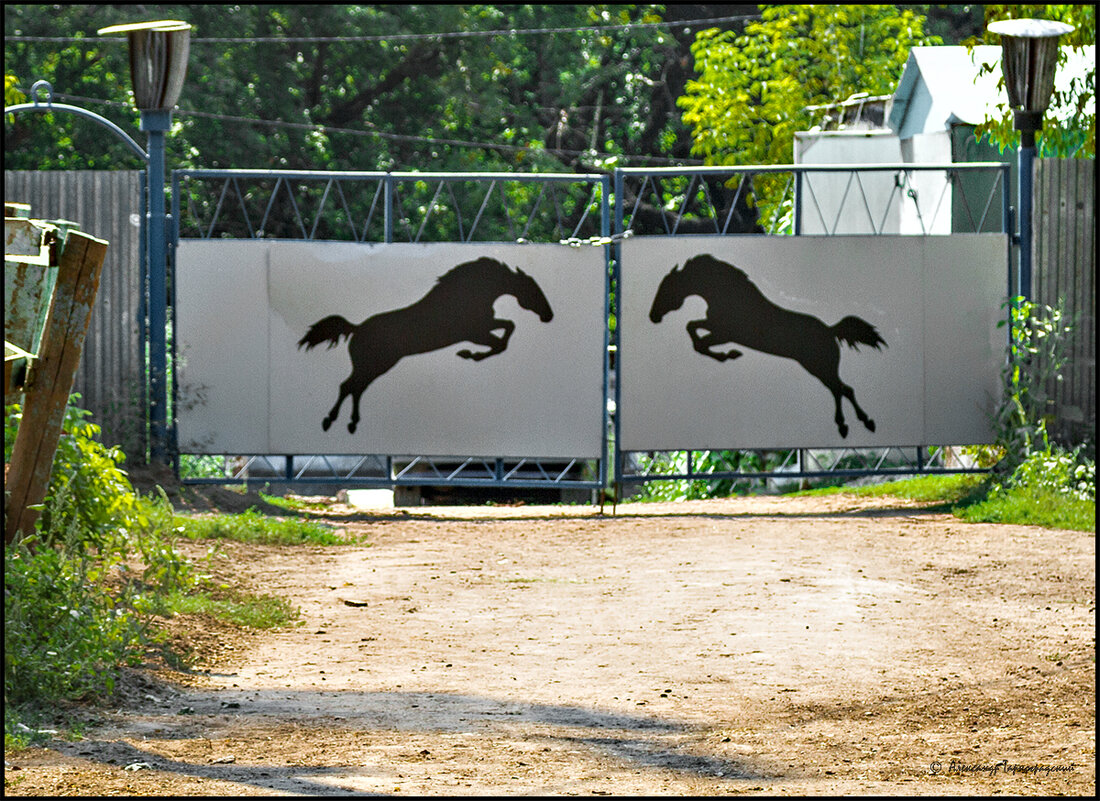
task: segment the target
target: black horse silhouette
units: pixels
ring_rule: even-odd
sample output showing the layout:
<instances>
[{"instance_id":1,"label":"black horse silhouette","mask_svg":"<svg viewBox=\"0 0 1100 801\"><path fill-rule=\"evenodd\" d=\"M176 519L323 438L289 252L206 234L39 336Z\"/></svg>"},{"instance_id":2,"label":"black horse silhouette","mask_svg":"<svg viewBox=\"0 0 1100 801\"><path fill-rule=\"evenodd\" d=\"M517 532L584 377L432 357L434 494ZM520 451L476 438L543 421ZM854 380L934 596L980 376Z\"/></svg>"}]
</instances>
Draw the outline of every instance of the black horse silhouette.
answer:
<instances>
[{"instance_id":1,"label":"black horse silhouette","mask_svg":"<svg viewBox=\"0 0 1100 801\"><path fill-rule=\"evenodd\" d=\"M425 296L409 306L377 314L356 325L337 315L328 316L313 324L297 345L308 350L325 341L330 349L343 337L348 337L348 349L352 364L352 373L340 386L337 401L322 422L322 428L327 431L338 415L344 399L351 395L352 409L348 431L354 433L360 420L359 398L372 382L395 366L402 357L434 351L464 341L488 347L485 351L458 350L457 357L479 361L504 351L515 328L514 321L494 318L493 304L502 295L513 295L521 307L537 314L542 322L550 322L554 313L535 280L518 268L514 272L508 265L486 256L458 265L440 277Z\"/></svg>"},{"instance_id":2,"label":"black horse silhouette","mask_svg":"<svg viewBox=\"0 0 1100 801\"><path fill-rule=\"evenodd\" d=\"M861 343L878 349L886 344L873 326L858 317L846 316L831 328L813 316L784 309L769 301L741 269L707 254L691 257L682 267L676 266L662 280L651 307L650 320L658 324L666 314L679 308L687 296L698 295L708 303L706 319L689 321L686 326L695 350L720 362L738 358L743 352L735 349L713 350L725 343L736 343L769 354L794 359L829 389L835 401L835 421L842 438L848 433L841 406L842 397L847 398L854 408L858 418L870 432L875 431L875 424L857 404L853 389L842 381L838 374L841 340L856 350Z\"/></svg>"}]
</instances>

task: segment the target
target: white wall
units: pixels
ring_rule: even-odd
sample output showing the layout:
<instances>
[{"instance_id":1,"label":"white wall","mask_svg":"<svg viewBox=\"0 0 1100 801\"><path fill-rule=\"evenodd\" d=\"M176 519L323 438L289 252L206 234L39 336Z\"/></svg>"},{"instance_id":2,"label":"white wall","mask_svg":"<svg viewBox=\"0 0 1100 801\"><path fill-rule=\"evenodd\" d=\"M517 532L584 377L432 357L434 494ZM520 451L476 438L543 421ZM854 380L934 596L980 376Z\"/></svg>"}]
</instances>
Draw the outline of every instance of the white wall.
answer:
<instances>
[{"instance_id":1,"label":"white wall","mask_svg":"<svg viewBox=\"0 0 1100 801\"><path fill-rule=\"evenodd\" d=\"M900 231L901 195L895 188L894 173L860 173L854 178L851 173L809 173L803 177L802 234L823 234L896 233ZM898 163L902 161L899 139L891 131L860 131L799 132L795 134L794 164L857 164Z\"/></svg>"},{"instance_id":2,"label":"white wall","mask_svg":"<svg viewBox=\"0 0 1100 801\"><path fill-rule=\"evenodd\" d=\"M879 233L886 234L946 234L951 232L952 210L952 191L944 171L922 171L911 171L906 178L894 172L812 173L803 177L802 232L806 234L834 233L839 234ZM864 131L799 132L795 134L795 163L845 165L899 163L918 165L953 163L949 131L919 134L903 140L891 131Z\"/></svg>"},{"instance_id":3,"label":"white wall","mask_svg":"<svg viewBox=\"0 0 1100 801\"><path fill-rule=\"evenodd\" d=\"M899 233L908 234L947 234L951 232L952 218L952 190L945 171L915 171L910 174L910 188L916 193L916 199L907 196L902 208ZM952 154L950 132L945 130L915 135L900 142L903 162L915 164L952 164Z\"/></svg>"}]
</instances>

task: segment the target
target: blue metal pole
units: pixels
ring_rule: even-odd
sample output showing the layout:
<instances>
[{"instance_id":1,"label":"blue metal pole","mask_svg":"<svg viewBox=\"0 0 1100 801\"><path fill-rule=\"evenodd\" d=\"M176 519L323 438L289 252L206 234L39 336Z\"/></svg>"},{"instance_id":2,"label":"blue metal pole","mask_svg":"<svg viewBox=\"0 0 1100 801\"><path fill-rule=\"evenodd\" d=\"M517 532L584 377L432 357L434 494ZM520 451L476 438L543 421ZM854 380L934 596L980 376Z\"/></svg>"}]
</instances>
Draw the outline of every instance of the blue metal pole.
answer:
<instances>
[{"instance_id":1,"label":"blue metal pole","mask_svg":"<svg viewBox=\"0 0 1100 801\"><path fill-rule=\"evenodd\" d=\"M607 485L610 470L609 461L609 419L608 398L610 386L610 359L611 333L609 327L611 308L611 293L613 284L610 270L617 257L615 244L610 241L604 247L605 284L603 342L603 409L601 415L601 423L602 437L600 471L598 482L601 489ZM605 175L600 178L601 192L601 236L609 240L612 231L611 208L611 178Z\"/></svg>"},{"instance_id":2,"label":"blue metal pole","mask_svg":"<svg viewBox=\"0 0 1100 801\"><path fill-rule=\"evenodd\" d=\"M1018 153L1018 196L1019 254L1018 294L1027 300L1031 299L1032 269L1032 219L1033 165L1036 152L1034 132L1023 131L1021 139L1021 146Z\"/></svg>"},{"instance_id":3,"label":"blue metal pole","mask_svg":"<svg viewBox=\"0 0 1100 801\"><path fill-rule=\"evenodd\" d=\"M387 173L384 178L384 242L389 243L393 242L394 229L393 210L394 188L393 174Z\"/></svg>"},{"instance_id":4,"label":"blue metal pole","mask_svg":"<svg viewBox=\"0 0 1100 801\"><path fill-rule=\"evenodd\" d=\"M614 211L614 222L613 233L620 238L613 246L614 262L614 271L612 277L612 285L615 296L616 325L613 340L615 347L615 359L613 368L614 384L614 430L613 479L615 495L618 499L624 468L624 456L621 444L621 366L622 342L621 329L622 299L622 243L621 238L624 231L624 174L622 168L615 168L613 175Z\"/></svg>"},{"instance_id":5,"label":"blue metal pole","mask_svg":"<svg viewBox=\"0 0 1100 801\"><path fill-rule=\"evenodd\" d=\"M149 340L150 460L154 463L167 464L169 459L167 437L167 265L165 213L165 133L171 128L171 111L141 111L140 129L148 133L148 190L149 196L148 217L148 288Z\"/></svg>"},{"instance_id":6,"label":"blue metal pole","mask_svg":"<svg viewBox=\"0 0 1100 801\"><path fill-rule=\"evenodd\" d=\"M796 237L802 235L802 194L803 170L796 169L794 175L793 216L793 232Z\"/></svg>"}]
</instances>

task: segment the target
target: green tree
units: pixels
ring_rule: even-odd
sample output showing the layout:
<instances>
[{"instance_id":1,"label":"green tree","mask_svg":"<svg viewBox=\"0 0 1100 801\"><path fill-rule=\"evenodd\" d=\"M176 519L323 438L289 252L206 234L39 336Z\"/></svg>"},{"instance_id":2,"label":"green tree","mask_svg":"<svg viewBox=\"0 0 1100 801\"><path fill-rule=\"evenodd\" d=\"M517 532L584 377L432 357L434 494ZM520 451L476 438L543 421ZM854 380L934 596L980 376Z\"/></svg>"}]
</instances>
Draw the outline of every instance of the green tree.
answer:
<instances>
[{"instance_id":1,"label":"green tree","mask_svg":"<svg viewBox=\"0 0 1100 801\"><path fill-rule=\"evenodd\" d=\"M1041 129L1036 138L1040 155L1052 156L1094 158L1096 137L1096 88L1095 61L1091 59L1086 74L1073 76L1064 88L1055 90ZM1095 46L1095 5L987 5L983 6L986 25L999 20L1029 18L1055 20L1074 26L1075 30L1060 39L1059 70L1065 69L1067 61L1066 46L1079 53L1084 46ZM977 138L988 135L991 141L1002 149L1019 145L1019 132L1013 128L1013 115L1005 96L997 117L985 121L974 130ZM1000 36L985 30L981 34L965 41L966 45L1000 44ZM998 88L1003 90L1004 82L1000 60L992 64L982 64L982 74L998 74Z\"/></svg>"},{"instance_id":2,"label":"green tree","mask_svg":"<svg viewBox=\"0 0 1100 801\"><path fill-rule=\"evenodd\" d=\"M196 5L158 5L156 17L182 19L193 25L189 71L169 141L169 162L172 167L329 169L512 170L572 171L602 169L632 157L689 158L690 139L674 103L690 73L691 34L684 27L655 26L651 23L754 11L756 6L567 5ZM5 73L15 78L5 86L26 92L36 78L50 81L59 100L94 109L127 130L137 129L137 114L131 109L125 37L99 38L95 32L102 26L149 17L127 5L10 5L5 8ZM104 168L132 165L135 159L88 121L61 115L27 114L5 120L7 167L23 169Z\"/></svg>"},{"instance_id":3,"label":"green tree","mask_svg":"<svg viewBox=\"0 0 1100 801\"><path fill-rule=\"evenodd\" d=\"M885 94L893 93L912 46L939 43L938 38L925 36L922 16L909 8L886 5L761 5L762 20L749 23L742 33L712 29L700 32L692 49L698 78L687 83L685 94L679 100L684 122L692 129L692 152L714 165L788 164L793 161L794 132L808 129L813 121L806 107L843 101L854 93ZM756 196L764 216L775 213L785 179L760 176L755 183Z\"/></svg>"}]
</instances>

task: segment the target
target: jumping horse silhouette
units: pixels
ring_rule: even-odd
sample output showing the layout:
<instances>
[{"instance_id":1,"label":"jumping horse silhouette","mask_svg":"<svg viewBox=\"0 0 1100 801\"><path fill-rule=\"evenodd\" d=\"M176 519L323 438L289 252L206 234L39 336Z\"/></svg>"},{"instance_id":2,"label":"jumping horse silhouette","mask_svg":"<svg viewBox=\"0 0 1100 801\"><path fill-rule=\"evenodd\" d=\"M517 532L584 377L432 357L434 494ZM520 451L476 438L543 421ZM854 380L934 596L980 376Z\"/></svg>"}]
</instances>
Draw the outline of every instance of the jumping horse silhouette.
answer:
<instances>
[{"instance_id":1,"label":"jumping horse silhouette","mask_svg":"<svg viewBox=\"0 0 1100 801\"><path fill-rule=\"evenodd\" d=\"M676 266L663 278L651 306L650 320L658 324L666 314L680 308L687 296L698 295L708 303L706 319L688 321L686 328L696 351L720 362L735 359L743 355L738 349L714 350L725 343L735 343L769 354L794 359L829 389L835 401L835 422L842 438L849 432L841 407L841 397L849 399L859 420L873 433L876 425L858 405L853 389L842 381L838 374L841 340L856 350L861 343L878 349L886 343L871 324L857 317L847 316L831 328L815 317L779 307L767 299L741 269L707 254L691 257L682 267Z\"/></svg>"},{"instance_id":2,"label":"jumping horse silhouette","mask_svg":"<svg viewBox=\"0 0 1100 801\"><path fill-rule=\"evenodd\" d=\"M341 383L337 400L321 424L326 432L335 420L345 398L351 396L352 408L348 432L354 433L360 420L360 397L373 381L391 369L404 357L428 352L466 341L489 348L483 351L459 350L456 355L461 358L479 361L504 351L515 328L514 321L495 318L493 304L502 295L512 295L521 307L537 314L542 322L549 322L554 314L539 285L527 274L492 258L482 257L458 265L440 277L432 288L419 300L409 306L377 314L354 326L340 315L330 315L313 324L297 345L308 350L325 341L331 350L343 336L348 338L348 350L352 363L352 374Z\"/></svg>"}]
</instances>

